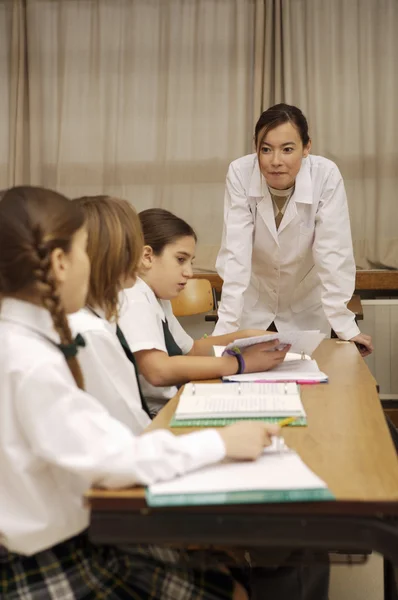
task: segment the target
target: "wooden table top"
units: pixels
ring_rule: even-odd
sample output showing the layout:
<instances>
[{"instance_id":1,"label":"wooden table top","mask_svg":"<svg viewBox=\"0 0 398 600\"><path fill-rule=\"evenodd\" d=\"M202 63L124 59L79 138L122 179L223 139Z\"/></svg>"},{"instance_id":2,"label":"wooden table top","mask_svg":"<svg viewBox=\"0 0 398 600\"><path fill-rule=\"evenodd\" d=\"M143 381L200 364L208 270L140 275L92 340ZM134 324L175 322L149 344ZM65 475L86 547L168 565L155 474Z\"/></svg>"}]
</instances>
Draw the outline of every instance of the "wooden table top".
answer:
<instances>
[{"instance_id":1,"label":"wooden table top","mask_svg":"<svg viewBox=\"0 0 398 600\"><path fill-rule=\"evenodd\" d=\"M377 270L357 270L355 288L357 290L398 290L398 270L393 270L379 269ZM223 280L221 278L216 272L209 272L201 271L193 273L195 278L204 278L209 280L214 288L219 292L221 292Z\"/></svg>"},{"instance_id":2,"label":"wooden table top","mask_svg":"<svg viewBox=\"0 0 398 600\"><path fill-rule=\"evenodd\" d=\"M295 449L313 471L326 481L337 500L355 502L384 503L398 503L398 460L386 424L376 389L376 382L354 344L331 339L323 341L314 354L319 366L329 377L329 384L302 385L302 400L307 413L308 427L285 428L282 433L288 445ZM86 499L93 510L135 510L145 506L144 489L137 487L124 490L110 490L94 489L87 492ZM146 431L167 427L179 401L177 395L159 413ZM171 431L178 435L193 430L179 428Z\"/></svg>"}]
</instances>

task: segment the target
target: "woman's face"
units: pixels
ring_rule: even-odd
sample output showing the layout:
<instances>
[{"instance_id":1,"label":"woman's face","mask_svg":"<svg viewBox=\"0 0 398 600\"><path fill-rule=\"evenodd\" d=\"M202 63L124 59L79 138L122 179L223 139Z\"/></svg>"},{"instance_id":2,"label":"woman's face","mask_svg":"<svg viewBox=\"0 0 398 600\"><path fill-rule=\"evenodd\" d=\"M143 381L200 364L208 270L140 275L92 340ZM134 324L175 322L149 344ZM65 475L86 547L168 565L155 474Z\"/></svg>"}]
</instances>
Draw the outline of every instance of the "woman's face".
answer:
<instances>
[{"instance_id":1,"label":"woman's face","mask_svg":"<svg viewBox=\"0 0 398 600\"><path fill-rule=\"evenodd\" d=\"M298 130L292 123L288 122L276 127L268 132L265 138L258 149L259 162L260 170L270 187L277 189L286 189L294 185L295 180L301 166L302 159L309 154L311 143L304 147Z\"/></svg>"}]
</instances>

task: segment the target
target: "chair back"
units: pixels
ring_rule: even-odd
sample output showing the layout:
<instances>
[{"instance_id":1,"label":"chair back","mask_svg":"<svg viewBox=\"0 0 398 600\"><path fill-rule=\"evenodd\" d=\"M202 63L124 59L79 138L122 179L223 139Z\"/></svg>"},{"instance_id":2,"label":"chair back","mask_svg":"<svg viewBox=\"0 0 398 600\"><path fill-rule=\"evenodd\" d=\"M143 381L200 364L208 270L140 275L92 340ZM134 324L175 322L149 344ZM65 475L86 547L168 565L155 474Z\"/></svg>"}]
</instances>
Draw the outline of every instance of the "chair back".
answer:
<instances>
[{"instance_id":1,"label":"chair back","mask_svg":"<svg viewBox=\"0 0 398 600\"><path fill-rule=\"evenodd\" d=\"M197 315L211 311L214 307L213 295L211 283L205 279L197 279L193 278L188 281L183 291L181 291L177 297L172 300L172 304L173 312L176 317Z\"/></svg>"}]
</instances>

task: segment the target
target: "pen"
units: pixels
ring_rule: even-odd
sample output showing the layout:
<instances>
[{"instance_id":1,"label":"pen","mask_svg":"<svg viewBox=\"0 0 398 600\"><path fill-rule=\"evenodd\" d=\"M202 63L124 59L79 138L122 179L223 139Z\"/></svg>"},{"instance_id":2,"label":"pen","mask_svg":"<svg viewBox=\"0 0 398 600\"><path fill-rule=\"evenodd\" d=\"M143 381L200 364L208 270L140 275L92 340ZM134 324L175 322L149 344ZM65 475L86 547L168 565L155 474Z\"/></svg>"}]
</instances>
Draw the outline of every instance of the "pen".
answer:
<instances>
[{"instance_id":1,"label":"pen","mask_svg":"<svg viewBox=\"0 0 398 600\"><path fill-rule=\"evenodd\" d=\"M298 417L289 417L282 420L278 423L277 423L279 427L284 427L291 424L292 423L297 420Z\"/></svg>"}]
</instances>

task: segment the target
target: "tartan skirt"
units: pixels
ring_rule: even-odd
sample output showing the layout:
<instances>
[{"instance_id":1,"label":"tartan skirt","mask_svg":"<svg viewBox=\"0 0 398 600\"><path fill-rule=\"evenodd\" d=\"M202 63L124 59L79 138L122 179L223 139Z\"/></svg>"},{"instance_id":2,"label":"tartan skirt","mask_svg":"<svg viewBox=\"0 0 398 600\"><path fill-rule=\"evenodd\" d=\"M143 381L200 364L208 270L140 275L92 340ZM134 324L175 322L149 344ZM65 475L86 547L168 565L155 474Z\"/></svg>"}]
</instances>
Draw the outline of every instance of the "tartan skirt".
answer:
<instances>
[{"instance_id":1,"label":"tartan skirt","mask_svg":"<svg viewBox=\"0 0 398 600\"><path fill-rule=\"evenodd\" d=\"M141 547L124 549L113 546L91 544L86 532L32 556L25 556L4 551L0 555L0 600L221 600L232 599L234 584L232 577L220 568L215 567L202 569L179 566L177 561L165 562L162 558L162 552Z\"/></svg>"}]
</instances>

